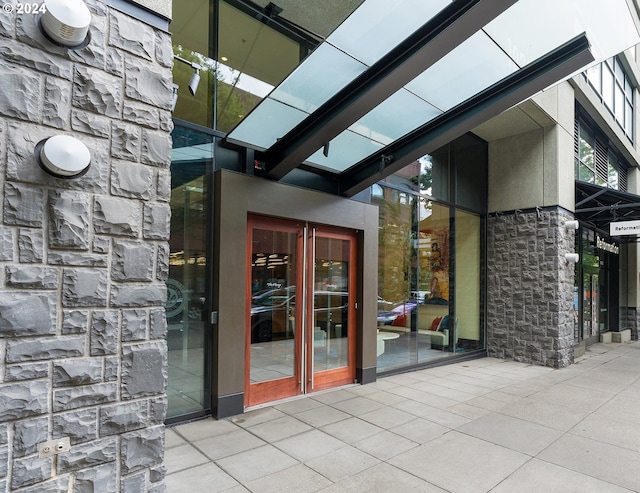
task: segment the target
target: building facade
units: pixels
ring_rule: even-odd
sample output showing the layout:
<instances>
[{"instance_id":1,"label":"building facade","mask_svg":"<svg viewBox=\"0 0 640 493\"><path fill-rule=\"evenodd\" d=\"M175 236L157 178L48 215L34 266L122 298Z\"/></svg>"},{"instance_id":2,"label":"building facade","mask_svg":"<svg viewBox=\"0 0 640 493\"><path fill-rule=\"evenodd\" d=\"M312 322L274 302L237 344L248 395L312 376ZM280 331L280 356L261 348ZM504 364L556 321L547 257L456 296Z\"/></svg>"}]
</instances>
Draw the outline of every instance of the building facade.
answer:
<instances>
[{"instance_id":1,"label":"building facade","mask_svg":"<svg viewBox=\"0 0 640 493\"><path fill-rule=\"evenodd\" d=\"M574 17L573 3L520 1L488 6L479 1L439 2L406 1L391 13L374 0L297 1L199 0L180 5L166 1L87 0L92 22L84 44L69 48L53 44L42 31L41 14L9 15L0 16L0 79L0 491L163 491L164 424L207 416L227 417L264 403L354 383L367 384L384 375L486 355L557 368L567 367L592 342L638 336L638 251L634 234L612 235L609 223L638 221L638 155L635 102L640 79L635 54L639 28L634 3L621 0L603 12L600 2L585 2L576 33L555 25L554 36L539 40L528 30L507 29L527 23L547 33L547 22ZM85 175L66 180L46 173L39 144L58 134L72 135L91 151L91 163ZM616 37L593 29L604 18L619 27ZM557 8L557 16L532 15ZM60 454L42 450L61 444Z\"/></svg>"}]
</instances>

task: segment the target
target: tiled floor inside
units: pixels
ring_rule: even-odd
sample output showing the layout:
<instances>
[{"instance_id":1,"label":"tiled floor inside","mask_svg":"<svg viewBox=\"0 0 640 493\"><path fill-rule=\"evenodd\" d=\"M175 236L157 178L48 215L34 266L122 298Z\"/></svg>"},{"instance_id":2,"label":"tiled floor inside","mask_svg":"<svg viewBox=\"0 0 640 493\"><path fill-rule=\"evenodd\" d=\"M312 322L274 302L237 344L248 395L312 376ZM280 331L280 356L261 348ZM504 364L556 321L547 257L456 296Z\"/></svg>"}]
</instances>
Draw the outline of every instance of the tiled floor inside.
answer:
<instances>
[{"instance_id":1,"label":"tiled floor inside","mask_svg":"<svg viewBox=\"0 0 640 493\"><path fill-rule=\"evenodd\" d=\"M171 493L228 492L409 492L609 492L640 492L640 342L625 344L595 345L571 367L559 370L487 358L383 378L373 384L333 390L261 408L224 420L207 419L166 429L167 490Z\"/></svg>"}]
</instances>

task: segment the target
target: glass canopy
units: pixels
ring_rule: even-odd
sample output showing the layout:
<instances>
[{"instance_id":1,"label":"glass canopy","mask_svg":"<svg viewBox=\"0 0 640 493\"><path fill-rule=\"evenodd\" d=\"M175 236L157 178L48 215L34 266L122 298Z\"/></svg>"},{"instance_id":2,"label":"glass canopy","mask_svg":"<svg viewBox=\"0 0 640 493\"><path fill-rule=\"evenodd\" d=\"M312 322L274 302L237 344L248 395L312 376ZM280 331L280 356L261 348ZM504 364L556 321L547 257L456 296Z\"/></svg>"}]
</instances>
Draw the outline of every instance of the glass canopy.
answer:
<instances>
[{"instance_id":1,"label":"glass canopy","mask_svg":"<svg viewBox=\"0 0 640 493\"><path fill-rule=\"evenodd\" d=\"M597 63L640 42L638 32L626 0L514 0L511 6L469 35L463 34L446 48L443 56L424 67L421 73L398 89L388 93L383 101L367 111L339 130L329 141L309 152L297 163L335 173L343 173L364 159L417 128L424 125L584 32ZM361 6L349 17L251 113L228 135L227 140L265 152L310 118L336 94L378 64L411 33L421 28L453 4L445 0L407 0L395 2L391 9L387 0L365 0ZM488 8L478 0L478 8Z\"/></svg>"}]
</instances>

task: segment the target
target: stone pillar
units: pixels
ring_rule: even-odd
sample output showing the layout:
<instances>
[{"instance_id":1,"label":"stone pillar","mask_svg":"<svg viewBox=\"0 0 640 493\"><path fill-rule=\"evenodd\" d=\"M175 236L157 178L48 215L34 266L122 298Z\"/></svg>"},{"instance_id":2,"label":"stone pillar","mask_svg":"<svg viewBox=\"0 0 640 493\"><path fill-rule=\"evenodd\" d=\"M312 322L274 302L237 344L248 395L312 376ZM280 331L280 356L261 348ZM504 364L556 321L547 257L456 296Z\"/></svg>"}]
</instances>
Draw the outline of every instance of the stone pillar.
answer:
<instances>
[{"instance_id":1,"label":"stone pillar","mask_svg":"<svg viewBox=\"0 0 640 493\"><path fill-rule=\"evenodd\" d=\"M565 253L575 252L575 231L564 229L564 222L573 219L572 215L560 207L494 214L489 215L487 224L487 351L490 356L557 368L565 367L573 363L574 314L573 301L575 264L565 261Z\"/></svg>"},{"instance_id":2,"label":"stone pillar","mask_svg":"<svg viewBox=\"0 0 640 493\"><path fill-rule=\"evenodd\" d=\"M2 14L0 21L0 491L43 492L48 491L165 492L163 456L167 369L165 304L168 261L170 175L171 85L172 48L169 34L95 0L87 0L93 18L87 47L69 50L49 43L37 27L37 15ZM75 180L56 179L39 169L33 149L40 140L59 134L73 135L88 147L93 158L87 175ZM68 437L72 448L54 457L42 457L37 446L45 441Z\"/></svg>"},{"instance_id":3,"label":"stone pillar","mask_svg":"<svg viewBox=\"0 0 640 493\"><path fill-rule=\"evenodd\" d=\"M631 340L638 340L639 336L640 320L640 313L636 307L621 307L620 326L621 330L627 329L631 329Z\"/></svg>"}]
</instances>

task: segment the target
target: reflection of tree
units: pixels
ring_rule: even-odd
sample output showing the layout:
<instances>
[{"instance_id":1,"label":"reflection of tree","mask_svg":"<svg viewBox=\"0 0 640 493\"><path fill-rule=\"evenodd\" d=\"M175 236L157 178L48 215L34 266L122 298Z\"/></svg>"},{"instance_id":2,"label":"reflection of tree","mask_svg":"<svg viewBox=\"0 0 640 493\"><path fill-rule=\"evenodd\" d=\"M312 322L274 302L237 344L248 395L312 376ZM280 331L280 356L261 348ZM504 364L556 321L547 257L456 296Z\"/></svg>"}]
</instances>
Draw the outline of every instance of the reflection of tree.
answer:
<instances>
[{"instance_id":1,"label":"reflection of tree","mask_svg":"<svg viewBox=\"0 0 640 493\"><path fill-rule=\"evenodd\" d=\"M595 269L599 269L599 257L590 239L583 237L582 240L582 246L581 263L583 267L590 267Z\"/></svg>"},{"instance_id":2,"label":"reflection of tree","mask_svg":"<svg viewBox=\"0 0 640 493\"><path fill-rule=\"evenodd\" d=\"M214 93L217 89L216 105L216 117L215 128L224 132L228 132L261 101L261 98L238 88L237 84L242 73L234 70L231 77L225 77L220 70L216 70L216 62L199 53L187 49L179 45L174 45L174 54L203 67L200 71L201 81L196 95L191 95L188 89L189 80L194 72L193 68L176 60L173 69L173 78L175 83L179 85L179 94L178 103L174 112L174 117L212 128L214 124L213 103Z\"/></svg>"},{"instance_id":3,"label":"reflection of tree","mask_svg":"<svg viewBox=\"0 0 640 493\"><path fill-rule=\"evenodd\" d=\"M193 67L174 59L173 74L173 81L179 86L177 103L174 113L174 117L208 127L213 127L213 115L211 110L213 98L213 85L215 70L215 62L201 54L182 47L181 45L173 45L174 54L184 59L197 64L201 67L199 74L201 78L199 86L195 95L191 95L188 89L189 80L194 72Z\"/></svg>"},{"instance_id":4,"label":"reflection of tree","mask_svg":"<svg viewBox=\"0 0 640 493\"><path fill-rule=\"evenodd\" d=\"M595 180L595 167L594 146L590 139L590 136L585 134L583 130L580 131L579 146L579 163L578 178L582 181L593 183Z\"/></svg>"},{"instance_id":5,"label":"reflection of tree","mask_svg":"<svg viewBox=\"0 0 640 493\"><path fill-rule=\"evenodd\" d=\"M379 241L379 252L381 269L379 279L379 293L389 301L405 301L409 299L411 294L411 286L416 274L415 261L415 252L412 227L413 219L413 199L409 198L408 203L404 204L397 200L391 200L387 197L380 202L380 221L381 225ZM397 199L397 194L392 191L392 197Z\"/></svg>"},{"instance_id":6,"label":"reflection of tree","mask_svg":"<svg viewBox=\"0 0 640 493\"><path fill-rule=\"evenodd\" d=\"M411 179L412 183L416 184L421 192L426 192L430 193L433 185L433 164L430 155L426 155L421 158L418 161L420 165L420 174L417 176L412 176Z\"/></svg>"},{"instance_id":7,"label":"reflection of tree","mask_svg":"<svg viewBox=\"0 0 640 493\"><path fill-rule=\"evenodd\" d=\"M230 83L224 81L222 77L218 78L217 118L216 127L219 131L228 132L262 100L260 98L248 92L238 89L235 85L241 74L238 74L236 78Z\"/></svg>"}]
</instances>

